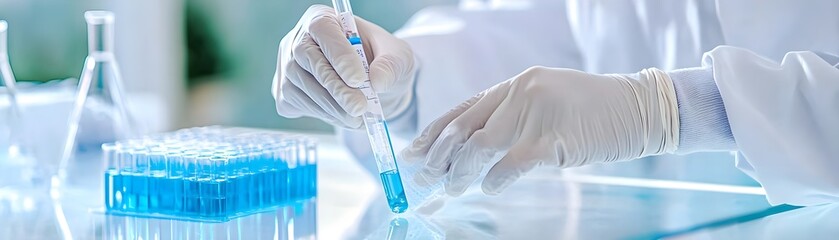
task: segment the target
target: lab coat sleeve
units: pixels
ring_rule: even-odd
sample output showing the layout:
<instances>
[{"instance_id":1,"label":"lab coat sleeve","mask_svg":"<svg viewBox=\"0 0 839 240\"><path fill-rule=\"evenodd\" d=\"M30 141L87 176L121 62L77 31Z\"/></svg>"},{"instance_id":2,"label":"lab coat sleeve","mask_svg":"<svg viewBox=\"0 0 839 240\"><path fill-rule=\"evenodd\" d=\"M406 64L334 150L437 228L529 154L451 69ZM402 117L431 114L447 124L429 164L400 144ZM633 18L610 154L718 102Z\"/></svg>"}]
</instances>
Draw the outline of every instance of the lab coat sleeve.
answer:
<instances>
[{"instance_id":1,"label":"lab coat sleeve","mask_svg":"<svg viewBox=\"0 0 839 240\"><path fill-rule=\"evenodd\" d=\"M731 130L741 154L736 166L760 183L766 191L770 204L815 205L839 201L839 123L839 71L835 62L812 52L790 52L778 63L741 48L721 46L705 54L702 66L713 69L713 77L719 89Z\"/></svg>"}]
</instances>

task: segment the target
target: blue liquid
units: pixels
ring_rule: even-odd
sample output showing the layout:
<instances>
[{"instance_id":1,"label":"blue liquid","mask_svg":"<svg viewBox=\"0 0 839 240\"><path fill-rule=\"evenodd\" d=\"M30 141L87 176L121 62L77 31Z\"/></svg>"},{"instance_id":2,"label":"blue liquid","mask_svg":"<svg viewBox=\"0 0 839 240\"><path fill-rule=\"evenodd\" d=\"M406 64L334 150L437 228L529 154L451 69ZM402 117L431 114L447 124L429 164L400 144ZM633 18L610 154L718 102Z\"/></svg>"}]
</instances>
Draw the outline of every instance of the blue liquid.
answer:
<instances>
[{"instance_id":1,"label":"blue liquid","mask_svg":"<svg viewBox=\"0 0 839 240\"><path fill-rule=\"evenodd\" d=\"M170 209L167 209L172 213L178 213L184 211L185 192L184 187L183 181L183 177L180 176L168 177L168 185L172 186L172 191L169 193L172 198L172 205Z\"/></svg>"},{"instance_id":2,"label":"blue liquid","mask_svg":"<svg viewBox=\"0 0 839 240\"><path fill-rule=\"evenodd\" d=\"M132 177L135 191L133 192L136 197L137 201L137 207L139 211L149 211L149 177L144 176L140 173L134 173L136 174Z\"/></svg>"},{"instance_id":3,"label":"blue liquid","mask_svg":"<svg viewBox=\"0 0 839 240\"><path fill-rule=\"evenodd\" d=\"M353 45L360 44L362 43L360 38L358 37L352 37L348 38L348 39L352 46Z\"/></svg>"},{"instance_id":4,"label":"blue liquid","mask_svg":"<svg viewBox=\"0 0 839 240\"><path fill-rule=\"evenodd\" d=\"M317 195L317 165L315 164L311 164L306 167L307 169L308 174L309 178L304 183L308 184L307 188L307 192L306 197L313 197Z\"/></svg>"},{"instance_id":5,"label":"blue liquid","mask_svg":"<svg viewBox=\"0 0 839 240\"><path fill-rule=\"evenodd\" d=\"M226 184L224 179L213 179L208 177L206 178L199 179L199 188L201 193L199 197L199 209L197 213L202 216L207 216L211 217L224 216L226 209L222 209L222 204L226 190Z\"/></svg>"},{"instance_id":6,"label":"blue liquid","mask_svg":"<svg viewBox=\"0 0 839 240\"><path fill-rule=\"evenodd\" d=\"M184 206L181 214L190 215L197 215L200 205L200 188L198 178L195 176L188 176L183 178L182 184L184 187Z\"/></svg>"},{"instance_id":7,"label":"blue liquid","mask_svg":"<svg viewBox=\"0 0 839 240\"><path fill-rule=\"evenodd\" d=\"M389 171L383 172L380 175L384 189L387 200L392 212L397 213L401 213L405 211L408 207L408 203L405 195L402 183L398 170L394 169Z\"/></svg>"},{"instance_id":8,"label":"blue liquid","mask_svg":"<svg viewBox=\"0 0 839 240\"><path fill-rule=\"evenodd\" d=\"M103 175L105 185L104 196L106 210L111 213L154 217L170 217L180 219L204 221L225 221L238 217L284 205L295 204L299 201L309 201L316 196L316 160L301 156L294 156L295 167L289 169L289 160L278 154L267 154L256 157L249 155L250 145L234 150L215 150L203 154L213 156L208 158L199 158L181 159L180 154L191 150L192 145L177 145L163 154L130 155L134 152L124 152L120 153L137 161L120 162L120 168L107 169ZM160 143L150 143L149 148L156 149L172 141ZM230 151L244 151L233 157L228 158ZM158 140L151 138L142 140L144 144ZM269 145L278 151L283 150L276 146ZM191 153L185 156L195 156Z\"/></svg>"},{"instance_id":9,"label":"blue liquid","mask_svg":"<svg viewBox=\"0 0 839 240\"><path fill-rule=\"evenodd\" d=\"M298 182L300 181L301 171L301 166L297 166L294 168L289 169L287 183L289 196L289 201L295 201L301 198L300 192L299 191L300 187L296 185L292 184L293 183Z\"/></svg>"},{"instance_id":10,"label":"blue liquid","mask_svg":"<svg viewBox=\"0 0 839 240\"><path fill-rule=\"evenodd\" d=\"M237 176L224 177L205 175L167 176L164 172L152 171L145 175L131 171L110 169L104 172L105 194L105 210L126 213L131 213L175 215L190 218L221 219L269 208L311 198L316 196L317 186L315 180L317 176L315 164L288 169L266 169L257 172L243 173ZM393 171L382 174L382 180L388 190L388 199L394 212L403 212L407 206L398 172Z\"/></svg>"},{"instance_id":11,"label":"blue liquid","mask_svg":"<svg viewBox=\"0 0 839 240\"><path fill-rule=\"evenodd\" d=\"M301 163L301 165L298 165L297 170L298 174L298 178L296 181L300 183L304 183L308 181L309 177L308 166ZM296 193L297 191L297 200L304 199L308 198L308 185L303 184L299 184L295 186L297 188Z\"/></svg>"},{"instance_id":12,"label":"blue liquid","mask_svg":"<svg viewBox=\"0 0 839 240\"><path fill-rule=\"evenodd\" d=\"M274 189L274 202L278 204L285 204L288 200L288 174L287 176L288 170L286 169L278 169L273 173Z\"/></svg>"},{"instance_id":13,"label":"blue liquid","mask_svg":"<svg viewBox=\"0 0 839 240\"><path fill-rule=\"evenodd\" d=\"M165 173L161 171L160 172L152 171L151 176L147 177L148 181L148 210L154 212L162 211L164 209L162 205L164 200L171 192L169 184L165 177Z\"/></svg>"},{"instance_id":14,"label":"blue liquid","mask_svg":"<svg viewBox=\"0 0 839 240\"><path fill-rule=\"evenodd\" d=\"M247 211L256 208L260 207L260 190L257 182L258 180L258 172L251 171L247 175L247 177L243 179L246 180L246 187L243 189L239 189L245 193L248 193L248 204L244 211Z\"/></svg>"},{"instance_id":15,"label":"blue liquid","mask_svg":"<svg viewBox=\"0 0 839 240\"><path fill-rule=\"evenodd\" d=\"M260 172L261 178L260 180L263 191L261 198L264 206L271 206L275 204L274 200L274 196L275 186L273 179L274 174L274 170L269 169L265 169Z\"/></svg>"},{"instance_id":16,"label":"blue liquid","mask_svg":"<svg viewBox=\"0 0 839 240\"><path fill-rule=\"evenodd\" d=\"M249 188L247 183L249 178L248 179L247 174L241 173L235 178L235 194L236 196L234 201L236 205L232 207L233 211L239 212L247 210L249 205L248 195Z\"/></svg>"},{"instance_id":17,"label":"blue liquid","mask_svg":"<svg viewBox=\"0 0 839 240\"><path fill-rule=\"evenodd\" d=\"M120 203L116 197L117 193L121 188L121 182L119 178L118 171L113 169L108 169L110 170L106 170L104 177L105 199L105 208L108 210L116 209Z\"/></svg>"},{"instance_id":18,"label":"blue liquid","mask_svg":"<svg viewBox=\"0 0 839 240\"><path fill-rule=\"evenodd\" d=\"M137 200L138 202L136 186L135 181L136 177L130 172L122 172L119 174L121 181L121 196L123 203L121 209L132 211L136 211L139 210Z\"/></svg>"},{"instance_id":19,"label":"blue liquid","mask_svg":"<svg viewBox=\"0 0 839 240\"><path fill-rule=\"evenodd\" d=\"M167 213L171 213L177 210L175 207L176 197L182 196L181 192L183 188L176 186L176 180L163 176L154 176L150 186L150 191L155 195L151 202L151 207L153 212ZM177 183L179 183L180 178L179 177Z\"/></svg>"}]
</instances>

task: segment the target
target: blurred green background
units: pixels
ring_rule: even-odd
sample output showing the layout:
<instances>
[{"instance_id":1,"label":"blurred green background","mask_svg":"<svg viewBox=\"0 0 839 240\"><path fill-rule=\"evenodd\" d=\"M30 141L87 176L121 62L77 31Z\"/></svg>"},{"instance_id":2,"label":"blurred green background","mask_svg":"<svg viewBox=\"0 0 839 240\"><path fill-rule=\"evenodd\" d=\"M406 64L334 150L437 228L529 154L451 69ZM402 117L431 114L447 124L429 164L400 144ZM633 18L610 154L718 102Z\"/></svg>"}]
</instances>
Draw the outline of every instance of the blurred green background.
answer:
<instances>
[{"instance_id":1,"label":"blurred green background","mask_svg":"<svg viewBox=\"0 0 839 240\"><path fill-rule=\"evenodd\" d=\"M330 1L270 0L147 0L143 1L65 0L0 0L0 18L9 22L9 42L11 63L18 81L45 81L54 79L77 78L87 51L86 31L83 12L87 10L100 9L114 11L116 18L116 54L121 66L127 92L151 95L162 100L166 106L165 126L158 130L169 130L182 127L214 124L316 131L330 131L332 126L310 119L284 119L276 114L270 88L277 61L277 50L280 40L294 25L305 10L312 4L331 5ZM429 5L455 5L458 0L353 0L354 13L393 31L398 29L417 11Z\"/></svg>"}]
</instances>

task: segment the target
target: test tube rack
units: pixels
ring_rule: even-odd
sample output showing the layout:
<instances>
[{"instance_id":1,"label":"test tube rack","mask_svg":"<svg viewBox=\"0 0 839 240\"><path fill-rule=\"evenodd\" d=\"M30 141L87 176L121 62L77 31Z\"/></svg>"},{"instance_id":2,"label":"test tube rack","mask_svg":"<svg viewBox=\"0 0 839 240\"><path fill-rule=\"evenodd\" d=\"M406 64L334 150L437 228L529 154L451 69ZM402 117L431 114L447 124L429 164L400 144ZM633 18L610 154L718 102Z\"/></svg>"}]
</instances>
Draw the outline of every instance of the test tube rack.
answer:
<instances>
[{"instance_id":1,"label":"test tube rack","mask_svg":"<svg viewBox=\"0 0 839 240\"><path fill-rule=\"evenodd\" d=\"M213 126L183 129L173 132L103 144L102 149L106 166L104 176L105 212L110 214L157 217L212 222L223 222L238 217L273 209L298 201L316 198L316 146L313 140L297 135L279 132L242 128L232 128Z\"/></svg>"}]
</instances>

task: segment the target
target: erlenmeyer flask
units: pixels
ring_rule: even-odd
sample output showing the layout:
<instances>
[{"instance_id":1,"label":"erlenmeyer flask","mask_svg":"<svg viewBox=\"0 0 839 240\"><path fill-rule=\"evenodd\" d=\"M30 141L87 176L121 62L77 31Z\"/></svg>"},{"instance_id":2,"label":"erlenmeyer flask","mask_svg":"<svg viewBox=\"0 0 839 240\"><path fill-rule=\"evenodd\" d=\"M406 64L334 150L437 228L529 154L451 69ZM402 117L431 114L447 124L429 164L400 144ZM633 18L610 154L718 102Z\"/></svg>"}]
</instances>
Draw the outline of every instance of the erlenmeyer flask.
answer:
<instances>
[{"instance_id":1,"label":"erlenmeyer flask","mask_svg":"<svg viewBox=\"0 0 839 240\"><path fill-rule=\"evenodd\" d=\"M0 138L2 148L0 158L0 162L8 163L19 159L16 155L20 155L20 139L16 132L20 127L20 111L17 99L17 90L15 86L16 81L10 66L8 54L7 37L8 25L6 21L0 20L0 93L5 99L0 100L7 103L2 105L2 113L3 117L1 118L3 126L0 126Z\"/></svg>"},{"instance_id":2,"label":"erlenmeyer flask","mask_svg":"<svg viewBox=\"0 0 839 240\"><path fill-rule=\"evenodd\" d=\"M58 169L58 175L62 180L66 180L69 173L81 170L83 174L87 174L98 169L102 164L100 146L104 143L135 136L137 135L136 129L132 124L126 108L122 90L122 80L118 65L114 55L114 17L112 13L107 11L86 11L85 16L87 24L89 53L85 60L83 69L79 78L78 93L74 106L69 117L67 135ZM78 168L84 166L82 170Z\"/></svg>"},{"instance_id":3,"label":"erlenmeyer flask","mask_svg":"<svg viewBox=\"0 0 839 240\"><path fill-rule=\"evenodd\" d=\"M5 98L0 101L5 103L0 105L2 117L2 126L0 126L0 147L3 147L0 150L0 162L6 162L10 159L8 155L14 144L12 130L17 127L18 120L17 111L17 101L14 75L11 70L8 58L7 43L7 35L8 25L6 21L0 20L0 93Z\"/></svg>"},{"instance_id":4,"label":"erlenmeyer flask","mask_svg":"<svg viewBox=\"0 0 839 240\"><path fill-rule=\"evenodd\" d=\"M25 128L22 121L22 111L19 102L19 94L15 86L16 81L10 65L7 40L8 32L8 23L0 19L0 96L4 96L0 101L4 104L0 104L0 125L0 168L7 171L0 173L0 186L15 184L26 184L31 183L33 177L38 177L33 171L36 163L27 150L25 142L27 137L24 132Z\"/></svg>"},{"instance_id":5,"label":"erlenmeyer flask","mask_svg":"<svg viewBox=\"0 0 839 240\"><path fill-rule=\"evenodd\" d=\"M8 53L7 41L8 29L8 25L6 21L0 19L0 87L5 87L4 92L10 96L14 96L16 92L15 85L15 79L10 67Z\"/></svg>"}]
</instances>

